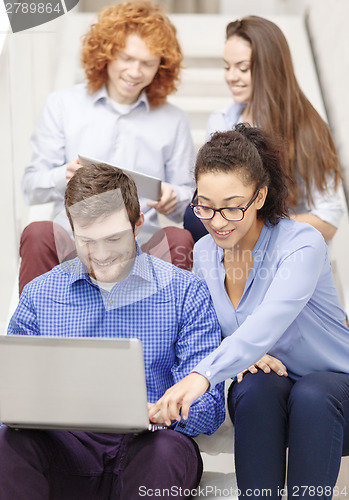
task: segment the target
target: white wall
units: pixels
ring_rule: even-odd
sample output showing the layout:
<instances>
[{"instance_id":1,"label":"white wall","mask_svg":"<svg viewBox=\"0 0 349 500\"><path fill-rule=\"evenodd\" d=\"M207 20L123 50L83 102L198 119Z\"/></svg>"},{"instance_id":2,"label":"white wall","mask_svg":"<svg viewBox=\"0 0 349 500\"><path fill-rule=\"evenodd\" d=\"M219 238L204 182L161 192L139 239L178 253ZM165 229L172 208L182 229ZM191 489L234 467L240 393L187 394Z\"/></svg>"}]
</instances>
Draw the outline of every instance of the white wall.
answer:
<instances>
[{"instance_id":1,"label":"white wall","mask_svg":"<svg viewBox=\"0 0 349 500\"><path fill-rule=\"evenodd\" d=\"M10 82L9 73L1 70L0 75L0 141L1 179L1 185L7 187L1 189L0 202L0 226L2 230L0 256L0 274L1 278L0 295L0 333L2 333L5 327L4 323L6 316L6 312L10 303L11 285L16 270L17 260L14 256L16 254L17 244L15 225L8 222L15 220L14 207L14 192L13 171L12 167L13 161L13 143L11 134L12 132L10 125L12 116L11 110L10 93ZM9 55L8 44L6 41L0 54L0 68L8 67Z\"/></svg>"},{"instance_id":2,"label":"white wall","mask_svg":"<svg viewBox=\"0 0 349 500\"><path fill-rule=\"evenodd\" d=\"M6 18L1 17L1 26L0 63L0 152L2 174L0 188L0 227L2 228L0 268L1 283L0 290L0 333L4 332L7 324L9 306L12 298L16 293L16 277L19 258L18 254L19 236L26 222L26 218L29 208L25 206L20 186L21 179L24 168L30 157L31 152L29 144L29 138L38 115L48 93L52 88L54 76L55 60L54 55L57 51L57 35L64 18L59 18L39 27L14 34L10 31L5 35L8 25Z\"/></svg>"},{"instance_id":3,"label":"white wall","mask_svg":"<svg viewBox=\"0 0 349 500\"><path fill-rule=\"evenodd\" d=\"M274 15L297 14L303 14L305 8L308 0L220 0L220 14L233 14L240 11L244 15L257 15L261 16ZM323 0L316 0L321 1Z\"/></svg>"}]
</instances>

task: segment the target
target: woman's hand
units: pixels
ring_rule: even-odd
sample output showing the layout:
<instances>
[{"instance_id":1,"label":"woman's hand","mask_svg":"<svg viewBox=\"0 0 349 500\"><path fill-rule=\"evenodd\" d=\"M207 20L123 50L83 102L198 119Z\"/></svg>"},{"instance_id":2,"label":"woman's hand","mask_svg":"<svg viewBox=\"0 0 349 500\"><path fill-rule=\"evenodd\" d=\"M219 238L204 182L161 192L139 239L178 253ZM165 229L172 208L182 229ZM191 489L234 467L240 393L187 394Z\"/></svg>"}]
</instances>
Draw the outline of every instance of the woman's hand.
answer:
<instances>
[{"instance_id":1,"label":"woman's hand","mask_svg":"<svg viewBox=\"0 0 349 500\"><path fill-rule=\"evenodd\" d=\"M270 355L266 354L256 363L237 375L237 381L239 384L242 380L245 373L249 372L253 374L258 372L258 368L261 369L266 373L270 373L272 370L280 376L284 376L287 377L288 375L287 370L284 364L278 359Z\"/></svg>"},{"instance_id":2,"label":"woman's hand","mask_svg":"<svg viewBox=\"0 0 349 500\"><path fill-rule=\"evenodd\" d=\"M209 387L209 382L205 377L197 373L193 372L167 390L163 396L155 403L149 411L149 419L154 423L163 422L169 426L174 421L180 421L182 417L184 420L188 419L189 410L191 403L200 396L206 392ZM181 408L182 410L182 416L181 415Z\"/></svg>"}]
</instances>

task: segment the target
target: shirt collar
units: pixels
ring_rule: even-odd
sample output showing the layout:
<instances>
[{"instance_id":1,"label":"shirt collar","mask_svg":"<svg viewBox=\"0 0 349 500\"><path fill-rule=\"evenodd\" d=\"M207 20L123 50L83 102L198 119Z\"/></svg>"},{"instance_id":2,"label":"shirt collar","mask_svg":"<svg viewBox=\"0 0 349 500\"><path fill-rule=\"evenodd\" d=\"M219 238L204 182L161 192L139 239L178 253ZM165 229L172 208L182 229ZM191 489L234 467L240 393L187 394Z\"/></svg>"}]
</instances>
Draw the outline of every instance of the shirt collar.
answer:
<instances>
[{"instance_id":1,"label":"shirt collar","mask_svg":"<svg viewBox=\"0 0 349 500\"><path fill-rule=\"evenodd\" d=\"M109 97L106 86L105 85L102 87L93 94L92 99L94 104L100 101L104 101L107 102L109 98ZM136 102L132 105L131 109L135 109L137 107L142 104L143 104L148 112L150 108L148 99L145 91L143 90L140 95Z\"/></svg>"},{"instance_id":2,"label":"shirt collar","mask_svg":"<svg viewBox=\"0 0 349 500\"><path fill-rule=\"evenodd\" d=\"M132 276L136 276L146 281L150 282L154 281L154 276L152 270L153 266L151 264L151 260L149 255L142 252L136 242L137 249L137 253L135 261L133 266L130 272L128 277Z\"/></svg>"},{"instance_id":3,"label":"shirt collar","mask_svg":"<svg viewBox=\"0 0 349 500\"><path fill-rule=\"evenodd\" d=\"M71 285L80 280L85 280L92 283L88 274L87 270L78 257L77 257L72 260L67 261L60 264L61 268L70 276L69 283Z\"/></svg>"},{"instance_id":4,"label":"shirt collar","mask_svg":"<svg viewBox=\"0 0 349 500\"><path fill-rule=\"evenodd\" d=\"M106 86L104 85L92 95L92 100L94 104L101 100L105 100L109 97L107 91Z\"/></svg>"},{"instance_id":5,"label":"shirt collar","mask_svg":"<svg viewBox=\"0 0 349 500\"><path fill-rule=\"evenodd\" d=\"M148 99L145 91L143 90L140 95L136 103L135 102L135 106L139 104L139 103L143 103L144 104L147 111L149 111L150 107Z\"/></svg>"},{"instance_id":6,"label":"shirt collar","mask_svg":"<svg viewBox=\"0 0 349 500\"><path fill-rule=\"evenodd\" d=\"M238 103L234 102L225 112L225 119L229 129L233 129L235 125L239 122L243 111L246 105L246 103Z\"/></svg>"},{"instance_id":7,"label":"shirt collar","mask_svg":"<svg viewBox=\"0 0 349 500\"><path fill-rule=\"evenodd\" d=\"M124 281L126 282L132 275L146 281L150 282L154 281L155 277L153 273L153 268L150 256L142 252L136 241L136 257L132 268L128 276ZM76 282L82 280L88 281L90 283L94 286L90 278L86 268L78 257L74 259L60 264L64 271L70 274L70 285L72 285Z\"/></svg>"}]
</instances>

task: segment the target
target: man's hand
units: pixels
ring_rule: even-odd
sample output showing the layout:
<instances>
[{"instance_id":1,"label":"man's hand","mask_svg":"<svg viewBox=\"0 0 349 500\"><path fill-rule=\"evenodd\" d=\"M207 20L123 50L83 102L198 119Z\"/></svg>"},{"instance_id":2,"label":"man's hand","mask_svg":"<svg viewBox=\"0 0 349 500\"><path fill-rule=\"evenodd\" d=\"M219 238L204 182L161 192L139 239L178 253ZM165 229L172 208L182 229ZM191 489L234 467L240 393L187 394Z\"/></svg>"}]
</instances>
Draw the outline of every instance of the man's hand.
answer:
<instances>
[{"instance_id":1,"label":"man's hand","mask_svg":"<svg viewBox=\"0 0 349 500\"><path fill-rule=\"evenodd\" d=\"M155 202L148 202L147 205L152 208L153 208L161 214L168 215L174 211L177 205L177 197L175 192L170 184L162 182L161 187L161 197L159 201Z\"/></svg>"},{"instance_id":2,"label":"man's hand","mask_svg":"<svg viewBox=\"0 0 349 500\"><path fill-rule=\"evenodd\" d=\"M239 384L242 380L245 373L249 372L253 374L258 372L258 368L261 369L266 373L270 373L271 370L278 374L279 376L283 376L287 377L288 375L287 370L284 364L278 359L270 355L266 354L256 363L237 375L237 381Z\"/></svg>"},{"instance_id":3,"label":"man's hand","mask_svg":"<svg viewBox=\"0 0 349 500\"><path fill-rule=\"evenodd\" d=\"M149 417L152 423L164 422L164 424L170 426L172 421L180 421L183 417L184 421L188 418L190 405L193 401L206 392L209 387L209 381L203 376L197 373L190 373L190 374L170 388L165 393L152 407L149 412ZM182 417L180 414L182 408Z\"/></svg>"},{"instance_id":4,"label":"man's hand","mask_svg":"<svg viewBox=\"0 0 349 500\"><path fill-rule=\"evenodd\" d=\"M77 158L76 160L72 160L72 161L66 164L66 178L68 182L75 174L78 169L82 167Z\"/></svg>"}]
</instances>

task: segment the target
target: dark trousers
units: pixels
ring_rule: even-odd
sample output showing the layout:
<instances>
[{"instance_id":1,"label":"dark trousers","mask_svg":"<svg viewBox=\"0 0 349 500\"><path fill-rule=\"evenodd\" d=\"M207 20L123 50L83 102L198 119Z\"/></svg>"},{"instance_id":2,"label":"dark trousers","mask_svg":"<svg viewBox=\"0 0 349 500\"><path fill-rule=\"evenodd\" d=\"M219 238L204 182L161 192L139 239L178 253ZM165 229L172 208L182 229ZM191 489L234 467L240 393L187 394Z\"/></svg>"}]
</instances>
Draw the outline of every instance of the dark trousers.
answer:
<instances>
[{"instance_id":1,"label":"dark trousers","mask_svg":"<svg viewBox=\"0 0 349 500\"><path fill-rule=\"evenodd\" d=\"M276 375L274 372L267 374L259 370L256 374L246 374L240 384L234 381L229 390L228 401L229 412L235 427L235 460L238 487L244 495L252 499L262 496L262 490L270 490L271 494L267 495L269 500L279 498L285 482L286 458L286 450L289 449L287 475L288 498L307 499L322 498L331 499L331 489L335 486L340 466L341 456L349 454L349 375L345 374L325 372L313 373L303 377L297 381Z\"/></svg>"},{"instance_id":2,"label":"dark trousers","mask_svg":"<svg viewBox=\"0 0 349 500\"><path fill-rule=\"evenodd\" d=\"M185 212L184 217L184 228L190 232L195 242L197 242L203 235L204 237L208 232L200 219L196 217L190 205L188 205Z\"/></svg>"},{"instance_id":3,"label":"dark trousers","mask_svg":"<svg viewBox=\"0 0 349 500\"><path fill-rule=\"evenodd\" d=\"M50 270L61 262L76 257L75 245L69 235L61 226L50 221L42 221L29 224L24 230L21 236L20 247L20 251L21 263L19 275L19 293L21 294L24 286L34 278ZM192 266L192 252L194 241L189 231L175 227L167 227L156 232L150 240L142 246L142 250L146 253L153 255L184 269L191 270Z\"/></svg>"},{"instance_id":4,"label":"dark trousers","mask_svg":"<svg viewBox=\"0 0 349 500\"><path fill-rule=\"evenodd\" d=\"M99 434L79 432L57 431L15 430L4 427L0 429L0 500L130 500L153 497L167 499L174 498L188 498L188 493L196 488L202 476L202 462L197 445L188 437L175 431L169 430L142 433L138 435Z\"/></svg>"}]
</instances>

